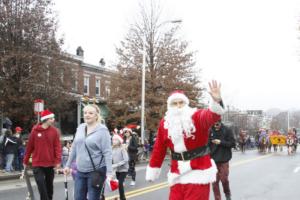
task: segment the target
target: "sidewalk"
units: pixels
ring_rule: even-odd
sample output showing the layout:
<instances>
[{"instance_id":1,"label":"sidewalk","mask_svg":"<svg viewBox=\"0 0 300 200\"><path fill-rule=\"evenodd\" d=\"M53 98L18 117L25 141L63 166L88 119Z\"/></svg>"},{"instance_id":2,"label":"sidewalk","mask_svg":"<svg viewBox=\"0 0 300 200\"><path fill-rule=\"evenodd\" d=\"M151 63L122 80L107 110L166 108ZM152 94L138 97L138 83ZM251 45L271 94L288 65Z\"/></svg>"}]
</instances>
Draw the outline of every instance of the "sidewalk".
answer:
<instances>
[{"instance_id":1,"label":"sidewalk","mask_svg":"<svg viewBox=\"0 0 300 200\"><path fill-rule=\"evenodd\" d=\"M20 178L21 174L21 172L17 171L16 172L12 172L8 173L3 170L0 170L0 181L5 180L13 179L17 179Z\"/></svg>"},{"instance_id":2,"label":"sidewalk","mask_svg":"<svg viewBox=\"0 0 300 200\"><path fill-rule=\"evenodd\" d=\"M22 172L18 171L13 172L9 173L5 172L2 170L0 170L0 181L9 180L15 179L19 179L22 174ZM146 159L144 160L138 161L136 164L138 165L136 166L146 164L149 162L149 159ZM28 172L30 176L33 176L32 171L33 170L29 170ZM169 158L169 156L167 156L166 155L165 160L168 160Z\"/></svg>"},{"instance_id":3,"label":"sidewalk","mask_svg":"<svg viewBox=\"0 0 300 200\"><path fill-rule=\"evenodd\" d=\"M22 174L22 172L18 171L16 171L8 173L3 170L0 170L0 181L7 180L16 179L20 179L20 177ZM29 176L30 176L34 175L32 174L32 170L29 170L28 172Z\"/></svg>"},{"instance_id":4,"label":"sidewalk","mask_svg":"<svg viewBox=\"0 0 300 200\"><path fill-rule=\"evenodd\" d=\"M2 170L0 170L0 181L9 180L16 179L20 179L20 177L22 174L23 173L19 171L15 171L10 173L5 172ZM148 162L146 159L145 161L141 161L137 163L137 165L142 164L144 164ZM30 170L29 171L28 170L29 176L33 176L32 170Z\"/></svg>"}]
</instances>

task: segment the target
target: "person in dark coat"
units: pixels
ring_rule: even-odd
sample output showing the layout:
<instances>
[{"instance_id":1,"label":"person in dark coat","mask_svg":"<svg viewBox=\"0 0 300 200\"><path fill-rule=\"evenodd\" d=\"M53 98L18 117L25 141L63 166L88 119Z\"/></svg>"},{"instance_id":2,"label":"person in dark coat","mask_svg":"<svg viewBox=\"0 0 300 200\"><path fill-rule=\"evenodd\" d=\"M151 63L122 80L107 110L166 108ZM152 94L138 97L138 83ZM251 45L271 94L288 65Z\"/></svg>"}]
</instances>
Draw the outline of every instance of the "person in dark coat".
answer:
<instances>
[{"instance_id":1,"label":"person in dark coat","mask_svg":"<svg viewBox=\"0 0 300 200\"><path fill-rule=\"evenodd\" d=\"M22 162L24 157L24 150L23 145L22 147L23 142L21 134L23 129L19 126L15 128L15 132L14 136L16 137L17 145L17 149L16 153L14 157L14 163L13 161L15 168L16 171L21 171L23 170L23 166Z\"/></svg>"},{"instance_id":2,"label":"person in dark coat","mask_svg":"<svg viewBox=\"0 0 300 200\"><path fill-rule=\"evenodd\" d=\"M136 174L135 166L136 164L138 149L138 139L136 135L132 130L128 128L124 128L123 130L126 139L125 142L127 149L129 157L129 168L128 173L132 178L132 182L131 180L130 186L135 186Z\"/></svg>"},{"instance_id":3,"label":"person in dark coat","mask_svg":"<svg viewBox=\"0 0 300 200\"><path fill-rule=\"evenodd\" d=\"M231 160L232 156L232 151L231 149L235 147L235 140L232 132L230 128L227 127L219 121L214 124L214 125L211 129L210 134L210 138L209 143L211 154L212 159L214 160L217 166L218 171L216 177L216 182L213 183L213 189L215 200L221 200L221 196L219 186L219 181L221 181L226 198L226 200L231 200L231 193L229 183L229 161Z\"/></svg>"},{"instance_id":4,"label":"person in dark coat","mask_svg":"<svg viewBox=\"0 0 300 200\"><path fill-rule=\"evenodd\" d=\"M5 171L6 172L10 173L11 172L15 169L13 169L13 164L14 158L17 152L18 148L18 142L16 136L12 134L11 130L7 130L6 132L6 136L4 140L4 152L6 156L6 160Z\"/></svg>"}]
</instances>

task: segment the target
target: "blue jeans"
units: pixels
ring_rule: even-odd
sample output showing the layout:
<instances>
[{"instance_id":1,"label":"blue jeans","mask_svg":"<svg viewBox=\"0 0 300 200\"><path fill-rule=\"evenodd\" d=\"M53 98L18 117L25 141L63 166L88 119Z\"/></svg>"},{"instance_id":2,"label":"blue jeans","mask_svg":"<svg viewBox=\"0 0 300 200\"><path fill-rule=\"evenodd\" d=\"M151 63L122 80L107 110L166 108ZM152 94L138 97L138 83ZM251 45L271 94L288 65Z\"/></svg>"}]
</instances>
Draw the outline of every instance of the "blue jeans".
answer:
<instances>
[{"instance_id":1,"label":"blue jeans","mask_svg":"<svg viewBox=\"0 0 300 200\"><path fill-rule=\"evenodd\" d=\"M23 169L23 162L22 164L23 158L19 157L21 156L17 154L15 154L14 161L15 162L13 162L15 166L15 170L18 171L22 171Z\"/></svg>"},{"instance_id":2,"label":"blue jeans","mask_svg":"<svg viewBox=\"0 0 300 200\"><path fill-rule=\"evenodd\" d=\"M86 172L86 173L78 171L75 177L75 200L87 200L87 196L88 198L88 200L98 200L100 199L100 195L103 193L104 189L104 186L101 190L101 188L96 188L92 186L92 179L91 172ZM105 169L104 168L106 174L106 167Z\"/></svg>"},{"instance_id":3,"label":"blue jeans","mask_svg":"<svg viewBox=\"0 0 300 200\"><path fill-rule=\"evenodd\" d=\"M6 154L6 164L5 171L10 172L12 172L13 168L12 169L12 165L14 158L14 154Z\"/></svg>"}]
</instances>

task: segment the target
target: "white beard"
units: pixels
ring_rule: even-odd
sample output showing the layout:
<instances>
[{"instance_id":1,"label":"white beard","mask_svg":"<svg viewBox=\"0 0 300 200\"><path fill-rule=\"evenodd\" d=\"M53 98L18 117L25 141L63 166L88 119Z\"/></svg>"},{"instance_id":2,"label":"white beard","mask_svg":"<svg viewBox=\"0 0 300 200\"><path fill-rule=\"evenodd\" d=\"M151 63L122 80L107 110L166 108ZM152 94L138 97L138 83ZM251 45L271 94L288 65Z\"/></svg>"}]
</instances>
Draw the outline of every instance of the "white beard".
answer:
<instances>
[{"instance_id":1,"label":"white beard","mask_svg":"<svg viewBox=\"0 0 300 200\"><path fill-rule=\"evenodd\" d=\"M195 132L195 127L192 119L192 115L194 114L197 109L196 108L192 108L187 105L182 108L171 108L169 107L164 118L165 119L164 126L165 129L168 129L168 136L172 141L175 144L177 140L183 137L183 136L187 138L192 137L194 137L193 132Z\"/></svg>"}]
</instances>

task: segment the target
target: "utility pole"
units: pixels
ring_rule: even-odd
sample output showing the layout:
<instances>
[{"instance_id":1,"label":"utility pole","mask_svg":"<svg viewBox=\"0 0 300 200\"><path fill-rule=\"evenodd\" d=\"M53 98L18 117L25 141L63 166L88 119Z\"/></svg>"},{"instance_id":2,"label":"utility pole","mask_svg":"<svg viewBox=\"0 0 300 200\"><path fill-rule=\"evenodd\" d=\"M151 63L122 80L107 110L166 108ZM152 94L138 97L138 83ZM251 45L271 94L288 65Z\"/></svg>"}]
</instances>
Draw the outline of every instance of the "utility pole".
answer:
<instances>
[{"instance_id":1,"label":"utility pole","mask_svg":"<svg viewBox=\"0 0 300 200\"><path fill-rule=\"evenodd\" d=\"M142 63L142 84L141 101L141 141L142 145L144 145L145 135L145 82L146 64L146 35L144 32L142 37L143 41L143 50L142 54L143 58ZM161 27L162 25L176 23L180 23L183 21L181 20L169 20L160 24L157 28Z\"/></svg>"},{"instance_id":2,"label":"utility pole","mask_svg":"<svg viewBox=\"0 0 300 200\"><path fill-rule=\"evenodd\" d=\"M145 74L146 56L146 37L144 33L143 40L143 53L142 70L142 89L141 106L141 141L143 146L144 144L145 135L144 131L145 125L144 126L145 106Z\"/></svg>"},{"instance_id":3,"label":"utility pole","mask_svg":"<svg viewBox=\"0 0 300 200\"><path fill-rule=\"evenodd\" d=\"M3 127L4 115L4 101L1 101L0 104L1 108L0 106L1 111L0 109L1 112L0 119L0 134L1 136Z\"/></svg>"},{"instance_id":4,"label":"utility pole","mask_svg":"<svg viewBox=\"0 0 300 200\"><path fill-rule=\"evenodd\" d=\"M287 111L287 130L288 128L287 132L288 131L290 127L290 122L289 124L290 119L289 121L290 116L289 115L289 111Z\"/></svg>"},{"instance_id":5,"label":"utility pole","mask_svg":"<svg viewBox=\"0 0 300 200\"><path fill-rule=\"evenodd\" d=\"M227 122L229 122L229 108L230 108L228 104L227 106Z\"/></svg>"}]
</instances>

